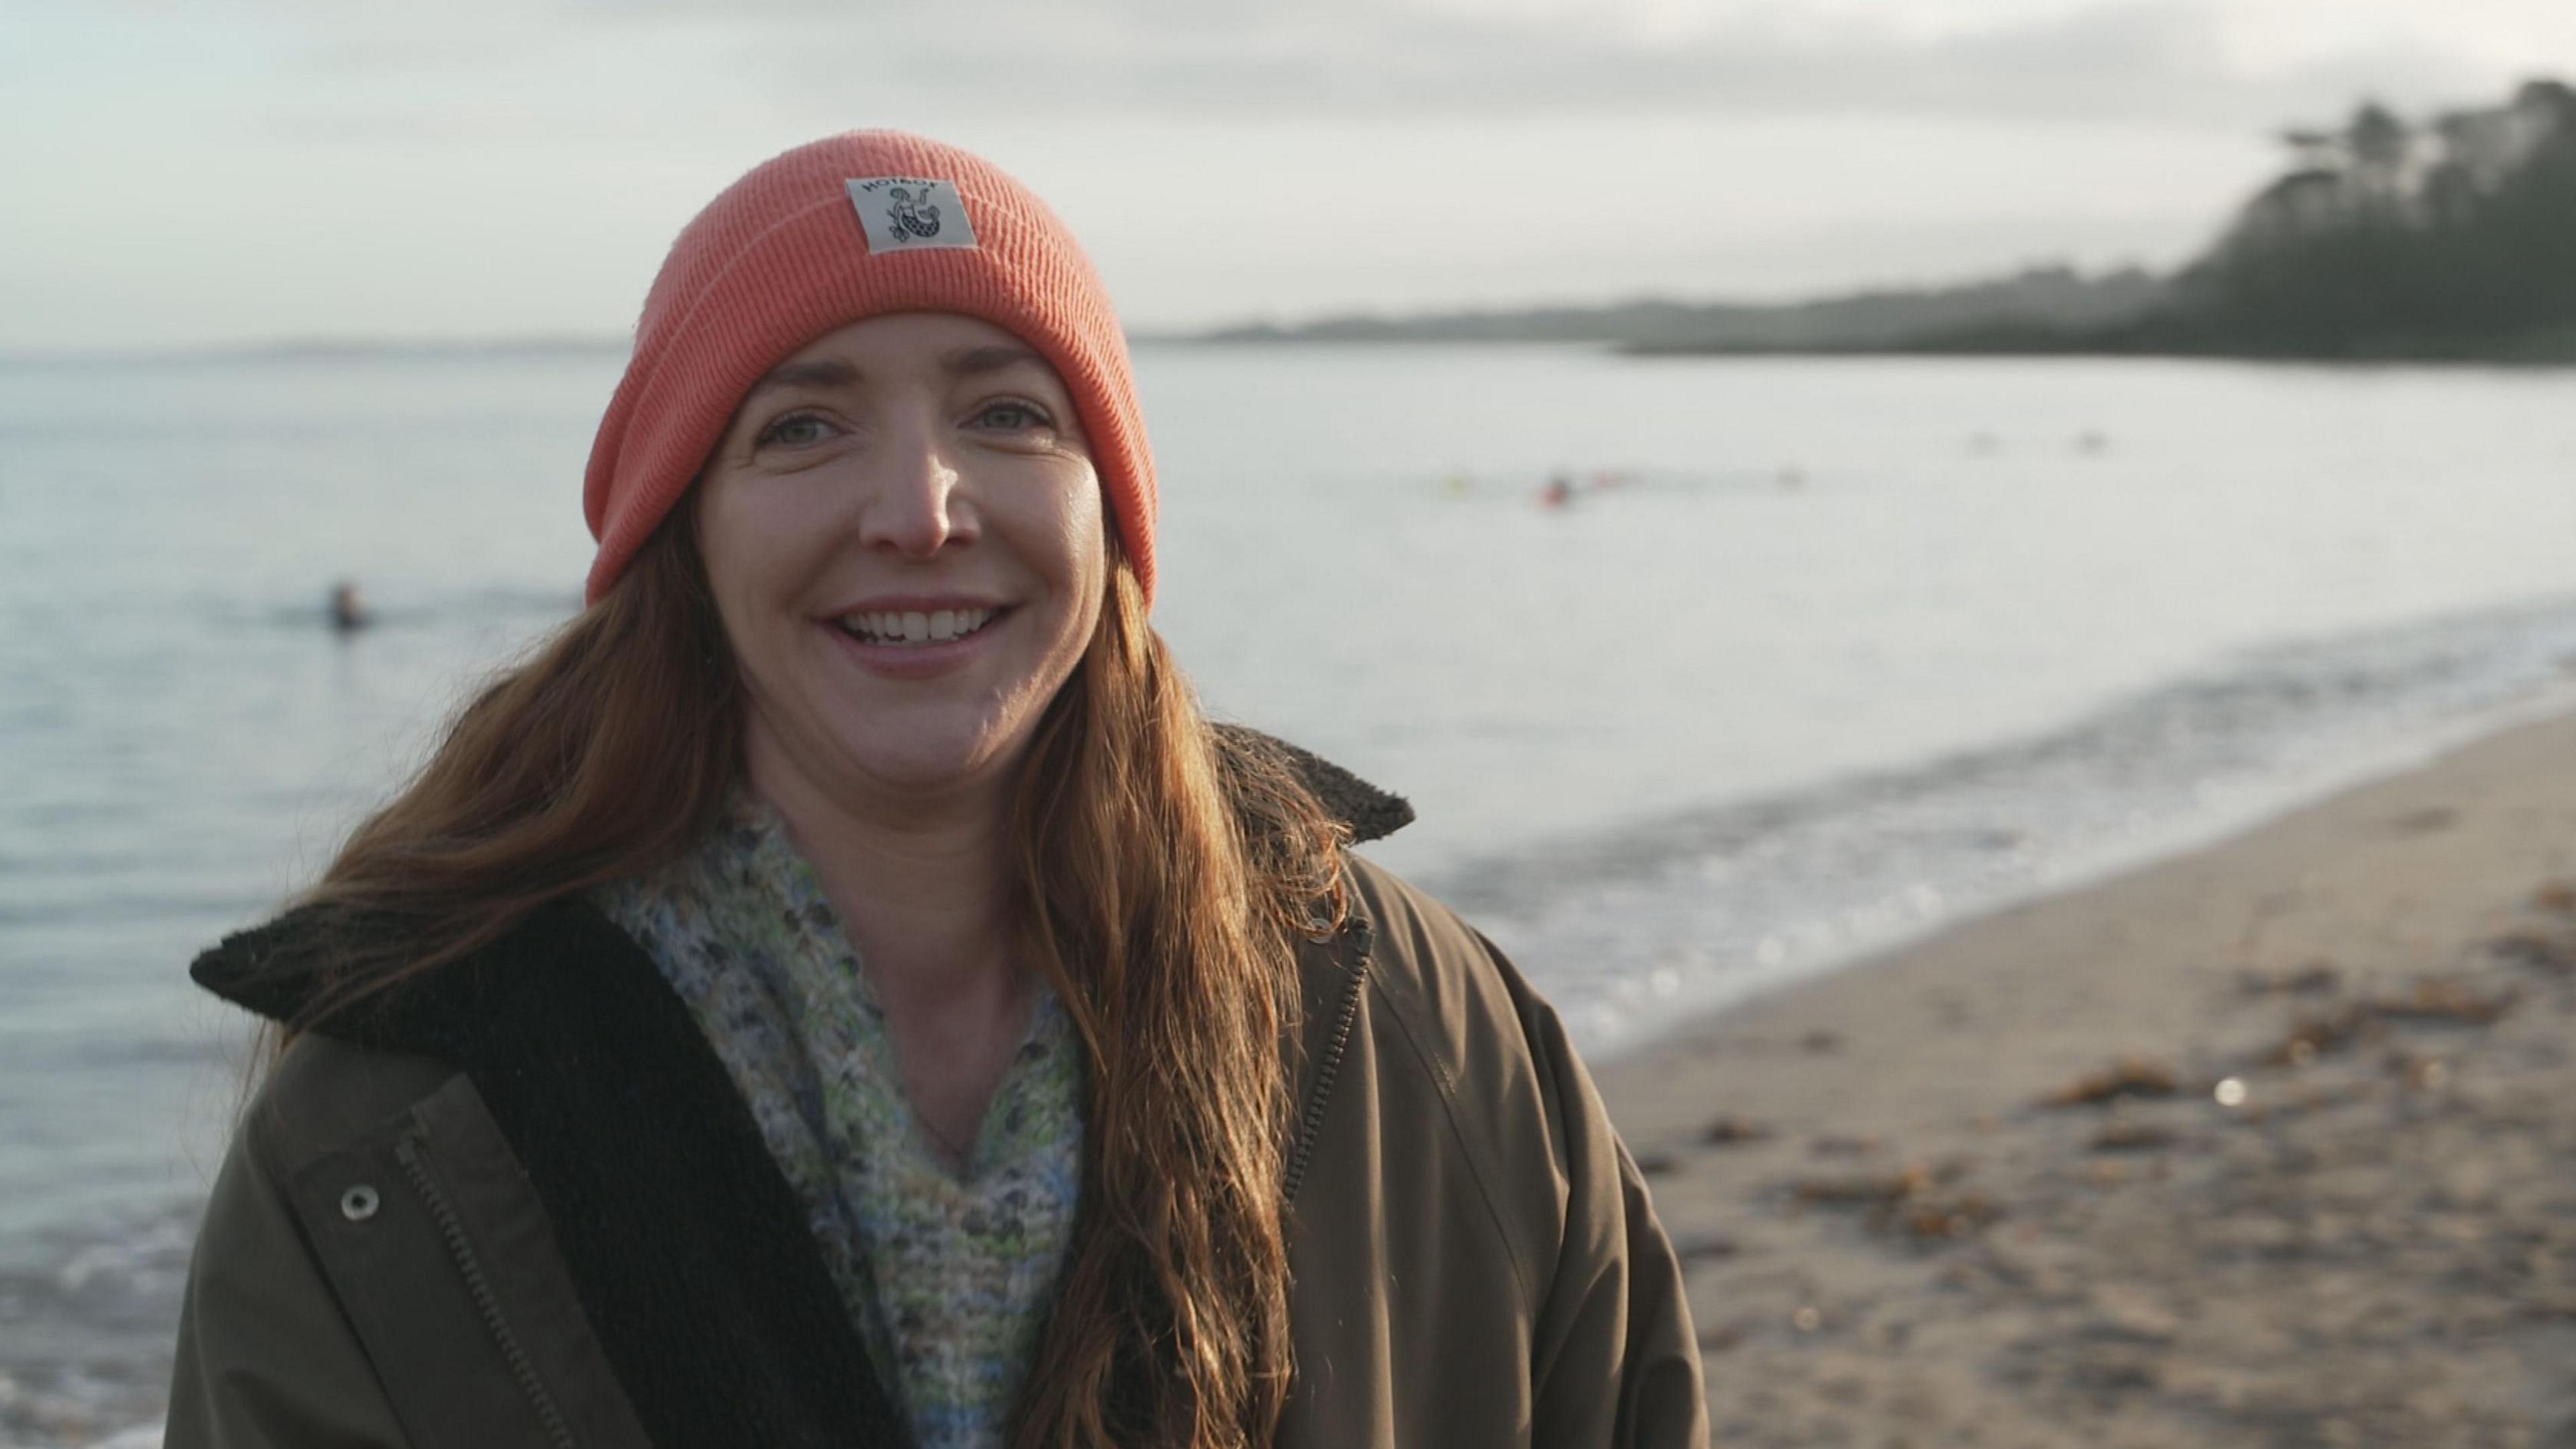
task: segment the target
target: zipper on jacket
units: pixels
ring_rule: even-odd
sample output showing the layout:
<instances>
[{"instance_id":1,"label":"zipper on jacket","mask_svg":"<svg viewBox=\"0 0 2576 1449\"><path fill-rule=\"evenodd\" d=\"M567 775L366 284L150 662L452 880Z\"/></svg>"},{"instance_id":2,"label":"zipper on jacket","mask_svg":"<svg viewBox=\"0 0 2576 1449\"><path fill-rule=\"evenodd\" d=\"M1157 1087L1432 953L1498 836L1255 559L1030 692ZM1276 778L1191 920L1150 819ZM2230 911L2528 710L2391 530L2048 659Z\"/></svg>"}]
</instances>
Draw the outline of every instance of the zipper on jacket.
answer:
<instances>
[{"instance_id":1,"label":"zipper on jacket","mask_svg":"<svg viewBox=\"0 0 2576 1449\"><path fill-rule=\"evenodd\" d=\"M488 1278L475 1255L455 1209L420 1154L416 1137L405 1136L396 1143L396 1157L437 1223L453 1261L516 1380L539 1418L549 1441L560 1449L575 1449L576 1440L519 1339L508 1324Z\"/></svg>"},{"instance_id":2,"label":"zipper on jacket","mask_svg":"<svg viewBox=\"0 0 2576 1449\"><path fill-rule=\"evenodd\" d=\"M1370 963L1366 939L1350 968L1340 997L1333 1026L1300 1122L1298 1136L1286 1171L1283 1196L1286 1203L1294 1205L1337 1073L1348 1047Z\"/></svg>"}]
</instances>

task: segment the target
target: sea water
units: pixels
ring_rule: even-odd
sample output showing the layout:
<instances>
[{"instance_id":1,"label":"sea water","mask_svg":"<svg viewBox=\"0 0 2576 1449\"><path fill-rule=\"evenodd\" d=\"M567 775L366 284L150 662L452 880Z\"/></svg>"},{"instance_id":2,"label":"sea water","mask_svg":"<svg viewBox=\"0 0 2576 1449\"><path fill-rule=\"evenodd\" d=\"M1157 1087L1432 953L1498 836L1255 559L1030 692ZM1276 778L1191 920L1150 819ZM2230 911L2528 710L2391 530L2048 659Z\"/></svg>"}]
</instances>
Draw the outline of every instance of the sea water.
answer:
<instances>
[{"instance_id":1,"label":"sea water","mask_svg":"<svg viewBox=\"0 0 2576 1449\"><path fill-rule=\"evenodd\" d=\"M2576 655L2576 373L2122 361L1636 360L1569 348L1145 347L1136 360L1161 472L1159 623L1215 712L1289 737L1412 799L1420 821L1370 851L1467 911L1556 1002L1591 1053L1623 1051L1664 1023L1976 910L2196 839L2562 699ZM186 960L310 880L352 820L412 768L473 683L573 612L590 545L577 506L585 447L623 358L575 351L0 363L0 1443L96 1443L154 1421L192 1222L237 1097L243 1019L187 985ZM381 623L347 638L328 627L325 594L344 577L362 587Z\"/></svg>"}]
</instances>

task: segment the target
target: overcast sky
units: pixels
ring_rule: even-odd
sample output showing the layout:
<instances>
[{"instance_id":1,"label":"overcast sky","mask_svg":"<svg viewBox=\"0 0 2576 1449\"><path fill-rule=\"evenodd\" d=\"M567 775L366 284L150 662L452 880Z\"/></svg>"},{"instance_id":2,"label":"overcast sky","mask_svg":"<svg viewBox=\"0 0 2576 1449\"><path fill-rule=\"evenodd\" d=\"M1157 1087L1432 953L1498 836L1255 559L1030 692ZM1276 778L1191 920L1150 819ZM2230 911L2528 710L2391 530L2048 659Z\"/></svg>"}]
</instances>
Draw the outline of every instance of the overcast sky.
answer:
<instances>
[{"instance_id":1,"label":"overcast sky","mask_svg":"<svg viewBox=\"0 0 2576 1449\"><path fill-rule=\"evenodd\" d=\"M1249 317L1628 297L1779 298L1871 283L1970 278L2040 261L2167 266L2194 251L2277 163L2276 128L2339 118L2364 93L2410 108L2487 102L2533 74L2576 76L2575 0L1139 0L0 0L0 350L127 349L307 338L624 335L668 240L715 190L762 157L830 130L892 124L975 147L1036 186L1084 237L1133 328L1161 329Z\"/></svg>"}]
</instances>

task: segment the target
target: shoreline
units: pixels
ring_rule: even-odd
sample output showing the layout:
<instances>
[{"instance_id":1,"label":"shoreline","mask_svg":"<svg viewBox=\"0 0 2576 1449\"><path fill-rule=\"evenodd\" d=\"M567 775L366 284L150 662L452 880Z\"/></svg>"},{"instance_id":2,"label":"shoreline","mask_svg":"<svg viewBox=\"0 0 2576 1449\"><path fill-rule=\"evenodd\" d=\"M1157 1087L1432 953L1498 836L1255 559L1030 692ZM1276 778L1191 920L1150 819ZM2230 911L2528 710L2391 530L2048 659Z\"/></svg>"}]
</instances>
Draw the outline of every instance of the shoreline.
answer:
<instances>
[{"instance_id":1,"label":"shoreline","mask_svg":"<svg viewBox=\"0 0 2576 1449\"><path fill-rule=\"evenodd\" d=\"M2298 1442L2505 1444L2575 1420L2576 1222L2576 1076L2563 1040L2576 997L2576 712L2510 726L2194 848L1942 927L1926 937L1723 1007L1598 1065L1595 1075L1687 1264L1719 1443L2277 1444L2291 1424ZM2113 1100L2065 1109L2041 1105L2088 1082Z\"/></svg>"},{"instance_id":2,"label":"shoreline","mask_svg":"<svg viewBox=\"0 0 2576 1449\"><path fill-rule=\"evenodd\" d=\"M1720 976L1675 1000L1668 1021L1598 1042L1577 1041L1588 1065L1599 1075L1707 1027L1722 1015L1849 970L1868 967L2010 910L2075 894L2217 847L2345 795L2402 778L2493 739L2561 718L2576 720L2576 655L2559 665L2570 681L2546 686L2520 700L2452 718L2411 733L2391 734L2304 761L2295 772L2281 766L2265 784L2232 779L2221 793L2230 803L2155 819L2126 838L2081 844L2037 874L1984 896L1942 897L1941 907L1927 917L1865 933L1802 955L1793 950L1780 963ZM2062 732L2046 733L1937 760L1945 765L2063 738ZM1855 779L1901 782L1913 773L1901 768ZM1871 914L1868 902L1850 914Z\"/></svg>"}]
</instances>

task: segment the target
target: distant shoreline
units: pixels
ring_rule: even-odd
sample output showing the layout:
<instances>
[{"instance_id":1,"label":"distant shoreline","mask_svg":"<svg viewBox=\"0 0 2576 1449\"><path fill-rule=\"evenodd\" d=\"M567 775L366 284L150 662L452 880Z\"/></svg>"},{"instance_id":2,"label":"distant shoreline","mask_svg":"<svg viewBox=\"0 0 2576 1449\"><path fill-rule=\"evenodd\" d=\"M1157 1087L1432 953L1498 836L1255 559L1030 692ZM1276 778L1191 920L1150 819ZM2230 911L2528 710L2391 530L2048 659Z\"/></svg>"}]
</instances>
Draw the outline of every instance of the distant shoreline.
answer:
<instances>
[{"instance_id":1,"label":"distant shoreline","mask_svg":"<svg viewBox=\"0 0 2576 1449\"><path fill-rule=\"evenodd\" d=\"M2550 368L2576 365L2576 335L2555 335L2480 345L2330 354L2282 351L2104 345L2075 339L1973 344L1938 341L1847 346L1734 344L1730 345L1627 343L1594 339L1521 338L1480 340L1439 337L1216 337L1165 334L1134 339L1135 346L1222 349L1252 347L1372 349L1410 347L1558 347L1595 349L1619 356L1643 358L1843 358L2157 360L2262 363L2315 366L2492 366Z\"/></svg>"},{"instance_id":2,"label":"distant shoreline","mask_svg":"<svg viewBox=\"0 0 2576 1449\"><path fill-rule=\"evenodd\" d=\"M2576 366L2576 329L2528 337L2336 353L2106 343L2100 339L2041 335L1842 344L1633 342L1602 338L1312 335L1285 331L1251 335L1232 333L1142 333L1128 339L1138 349L1489 347L1569 347L1644 359L1741 358L2163 359L2362 367L2400 365L2548 368ZM483 359L624 359L629 345L619 338L518 341L283 343L156 349L73 351L0 351L0 369L436 361Z\"/></svg>"},{"instance_id":3,"label":"distant shoreline","mask_svg":"<svg viewBox=\"0 0 2576 1449\"><path fill-rule=\"evenodd\" d=\"M152 347L77 349L0 349L0 368L157 364L213 364L239 362L270 362L439 359L475 357L623 356L631 346L624 338L573 336L442 340L368 339L291 339Z\"/></svg>"},{"instance_id":4,"label":"distant shoreline","mask_svg":"<svg viewBox=\"0 0 2576 1449\"><path fill-rule=\"evenodd\" d=\"M2335 353L2177 346L2121 346L2083 338L1959 341L1937 339L1879 346L1780 348L1699 345L1625 344L1612 347L1618 355L1650 358L1828 356L1842 357L2140 359L2225 361L2334 366L2445 365L2553 368L2576 365L2576 332L2556 332L2537 336L2407 348L2356 350Z\"/></svg>"},{"instance_id":5,"label":"distant shoreline","mask_svg":"<svg viewBox=\"0 0 2576 1449\"><path fill-rule=\"evenodd\" d=\"M1598 341L1631 356L1905 355L2139 356L2337 363L2576 364L2576 272L2565 260L2576 247L2576 86L2534 79L2501 104L2442 113L2414 123L2365 101L2342 126L2283 133L2292 153L2283 172L2242 205L2201 255L2163 276L2135 267L2089 276L2067 265L2032 266L2015 275L1943 287L1891 289L1765 307L1642 298L1604 305L1325 318L1292 326L1257 324L1209 332L1208 341Z\"/></svg>"}]
</instances>

